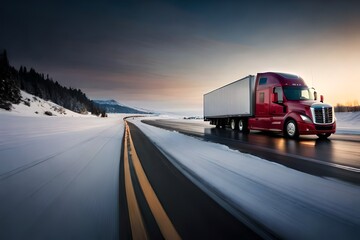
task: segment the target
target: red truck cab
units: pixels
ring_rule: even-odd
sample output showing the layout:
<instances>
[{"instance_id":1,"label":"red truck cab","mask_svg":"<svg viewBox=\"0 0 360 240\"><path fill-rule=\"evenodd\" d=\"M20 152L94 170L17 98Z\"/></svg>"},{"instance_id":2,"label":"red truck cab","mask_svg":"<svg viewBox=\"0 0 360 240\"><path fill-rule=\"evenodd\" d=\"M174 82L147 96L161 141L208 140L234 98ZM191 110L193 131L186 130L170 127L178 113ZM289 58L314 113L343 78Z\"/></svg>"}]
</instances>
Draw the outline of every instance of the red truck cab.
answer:
<instances>
[{"instance_id":1,"label":"red truck cab","mask_svg":"<svg viewBox=\"0 0 360 240\"><path fill-rule=\"evenodd\" d=\"M301 77L295 75L283 73L268 72L257 74L255 85L255 112L254 116L248 119L248 129L283 132L287 137L296 138L300 135L306 135L315 134L322 138L326 138L336 131L336 124L334 110L332 106L317 101L317 95L315 91L309 88Z\"/></svg>"}]
</instances>

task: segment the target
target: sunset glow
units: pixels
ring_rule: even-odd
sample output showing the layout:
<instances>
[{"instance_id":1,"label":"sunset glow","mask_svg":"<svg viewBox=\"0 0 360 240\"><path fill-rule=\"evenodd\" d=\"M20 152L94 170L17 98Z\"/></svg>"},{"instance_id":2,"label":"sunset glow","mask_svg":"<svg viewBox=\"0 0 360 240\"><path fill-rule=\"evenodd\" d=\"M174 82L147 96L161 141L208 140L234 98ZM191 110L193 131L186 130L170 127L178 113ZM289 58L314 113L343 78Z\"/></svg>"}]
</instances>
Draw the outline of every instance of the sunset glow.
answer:
<instances>
[{"instance_id":1,"label":"sunset glow","mask_svg":"<svg viewBox=\"0 0 360 240\"><path fill-rule=\"evenodd\" d=\"M315 87L319 93L325 96L325 101L334 105L360 102L360 61L358 55L360 51L360 16L357 11L360 7L359 3L308 1L295 2L283 1L272 3L265 1L242 2L238 1L225 1L220 3L172 1L138 2L126 1L110 3L96 3L92 1L74 4L42 2L35 4L13 1L1 7L0 26L4 33L0 40L0 48L7 49L11 63L17 67L21 65L33 67L65 85L83 89L91 99L114 99L129 105L165 112L202 115L202 97L204 93L250 74L254 75L259 72L274 71L294 73L301 76L309 85Z\"/></svg>"}]
</instances>

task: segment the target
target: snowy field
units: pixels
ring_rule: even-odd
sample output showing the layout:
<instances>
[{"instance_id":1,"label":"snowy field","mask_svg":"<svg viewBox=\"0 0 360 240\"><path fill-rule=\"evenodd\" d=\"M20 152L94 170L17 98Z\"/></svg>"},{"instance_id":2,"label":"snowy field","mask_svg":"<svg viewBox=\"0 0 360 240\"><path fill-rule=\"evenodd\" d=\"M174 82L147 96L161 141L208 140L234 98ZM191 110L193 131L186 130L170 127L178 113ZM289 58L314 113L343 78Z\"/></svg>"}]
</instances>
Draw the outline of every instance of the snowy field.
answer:
<instances>
[{"instance_id":1,"label":"snowy field","mask_svg":"<svg viewBox=\"0 0 360 240\"><path fill-rule=\"evenodd\" d=\"M309 175L257 157L232 150L223 145L203 141L175 132L165 130L144 124L138 119L133 121L180 170L207 193L222 204L231 208L235 215L237 211L244 212L283 238L290 239L357 239L360 235L360 187L336 180Z\"/></svg>"},{"instance_id":2,"label":"snowy field","mask_svg":"<svg viewBox=\"0 0 360 240\"><path fill-rule=\"evenodd\" d=\"M336 113L337 125L337 129L336 133L339 134L354 134L359 135L360 133L360 112L343 112L339 113Z\"/></svg>"},{"instance_id":3,"label":"snowy field","mask_svg":"<svg viewBox=\"0 0 360 240\"><path fill-rule=\"evenodd\" d=\"M118 239L118 215L119 163L124 128L122 119L119 115L112 118L78 117L22 116L16 113L6 114L0 113L0 217L0 239Z\"/></svg>"}]
</instances>

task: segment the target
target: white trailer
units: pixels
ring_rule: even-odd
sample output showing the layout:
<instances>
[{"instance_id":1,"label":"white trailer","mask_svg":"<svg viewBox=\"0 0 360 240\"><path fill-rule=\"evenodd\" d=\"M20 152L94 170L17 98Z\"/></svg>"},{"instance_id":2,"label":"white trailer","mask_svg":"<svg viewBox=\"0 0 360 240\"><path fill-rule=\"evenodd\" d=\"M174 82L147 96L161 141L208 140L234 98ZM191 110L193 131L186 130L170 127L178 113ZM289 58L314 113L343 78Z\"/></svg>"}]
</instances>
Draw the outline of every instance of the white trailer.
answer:
<instances>
[{"instance_id":1,"label":"white trailer","mask_svg":"<svg viewBox=\"0 0 360 240\"><path fill-rule=\"evenodd\" d=\"M236 81L212 91L208 93L204 94L204 118L210 120L213 118L220 118L243 117L248 117L254 115L255 82L255 76L251 75Z\"/></svg>"},{"instance_id":2,"label":"white trailer","mask_svg":"<svg viewBox=\"0 0 360 240\"><path fill-rule=\"evenodd\" d=\"M306 135L315 134L322 138L327 138L336 131L336 126L333 108L329 105L322 103L323 98L320 96L320 103L316 101L316 96L313 95L303 79L296 75L286 73L268 72L263 73L258 73L256 76L250 75L241 79L219 88L204 95L204 120L217 127L224 127L229 126L234 130L239 129L242 133L247 133L251 130L281 132L290 138L296 138L300 135Z\"/></svg>"}]
</instances>

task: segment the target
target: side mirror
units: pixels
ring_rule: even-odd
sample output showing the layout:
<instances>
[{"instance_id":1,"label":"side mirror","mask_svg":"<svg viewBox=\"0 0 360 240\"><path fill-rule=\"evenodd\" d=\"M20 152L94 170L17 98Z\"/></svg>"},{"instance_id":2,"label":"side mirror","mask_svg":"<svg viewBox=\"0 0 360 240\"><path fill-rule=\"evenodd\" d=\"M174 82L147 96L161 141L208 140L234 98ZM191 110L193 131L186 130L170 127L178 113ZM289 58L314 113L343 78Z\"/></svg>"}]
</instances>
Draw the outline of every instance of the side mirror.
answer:
<instances>
[{"instance_id":1,"label":"side mirror","mask_svg":"<svg viewBox=\"0 0 360 240\"><path fill-rule=\"evenodd\" d=\"M273 93L272 96L272 101L273 103L277 103L278 101L278 93Z\"/></svg>"},{"instance_id":2,"label":"side mirror","mask_svg":"<svg viewBox=\"0 0 360 240\"><path fill-rule=\"evenodd\" d=\"M317 98L317 93L318 92L314 91L314 99L316 102Z\"/></svg>"},{"instance_id":3,"label":"side mirror","mask_svg":"<svg viewBox=\"0 0 360 240\"><path fill-rule=\"evenodd\" d=\"M322 102L322 104L324 100L324 96L322 95L320 95L320 102Z\"/></svg>"}]
</instances>

